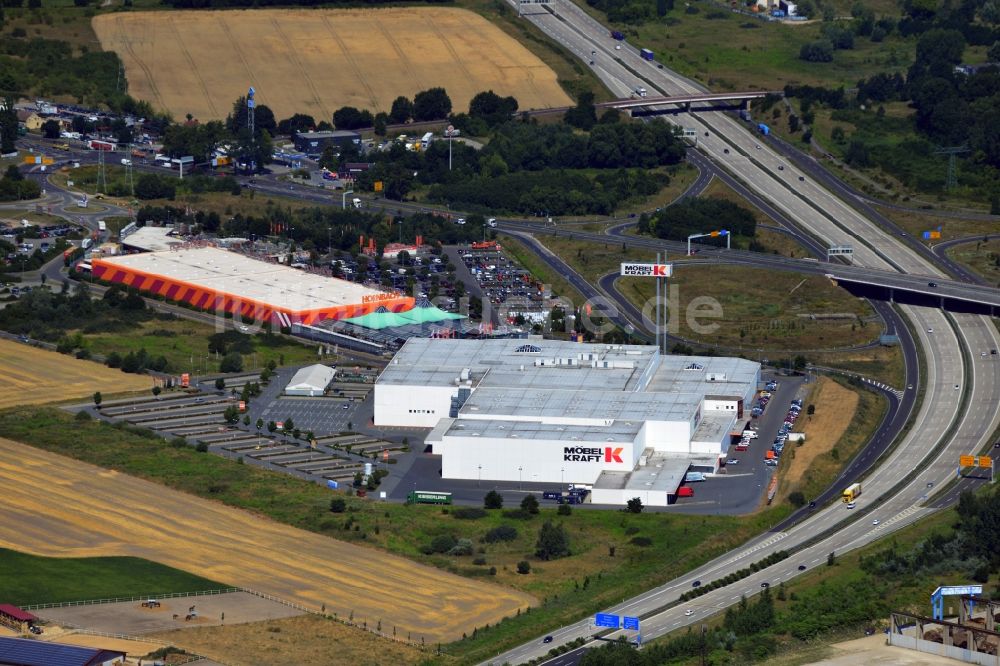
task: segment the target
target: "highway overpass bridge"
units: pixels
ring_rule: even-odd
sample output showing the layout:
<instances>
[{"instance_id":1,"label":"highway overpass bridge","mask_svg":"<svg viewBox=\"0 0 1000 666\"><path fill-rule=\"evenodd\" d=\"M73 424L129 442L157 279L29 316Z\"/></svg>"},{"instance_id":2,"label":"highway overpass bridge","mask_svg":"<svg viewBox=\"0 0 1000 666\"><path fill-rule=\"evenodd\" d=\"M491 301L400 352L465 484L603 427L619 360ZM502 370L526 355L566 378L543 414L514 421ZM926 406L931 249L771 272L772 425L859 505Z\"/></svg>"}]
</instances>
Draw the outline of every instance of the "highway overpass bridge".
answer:
<instances>
[{"instance_id":1,"label":"highway overpass bridge","mask_svg":"<svg viewBox=\"0 0 1000 666\"><path fill-rule=\"evenodd\" d=\"M826 272L827 277L853 294L862 297L891 301L895 303L937 307L948 311L987 315L993 317L1000 316L1000 289L951 280L851 267L834 269Z\"/></svg>"},{"instance_id":2,"label":"highway overpass bridge","mask_svg":"<svg viewBox=\"0 0 1000 666\"><path fill-rule=\"evenodd\" d=\"M761 99L769 95L784 96L781 91L744 91L738 92L703 93L667 96L650 96L637 98L616 100L599 104L594 106L630 111L633 116L660 115L667 113L683 113L697 111L747 109L753 99Z\"/></svg>"}]
</instances>

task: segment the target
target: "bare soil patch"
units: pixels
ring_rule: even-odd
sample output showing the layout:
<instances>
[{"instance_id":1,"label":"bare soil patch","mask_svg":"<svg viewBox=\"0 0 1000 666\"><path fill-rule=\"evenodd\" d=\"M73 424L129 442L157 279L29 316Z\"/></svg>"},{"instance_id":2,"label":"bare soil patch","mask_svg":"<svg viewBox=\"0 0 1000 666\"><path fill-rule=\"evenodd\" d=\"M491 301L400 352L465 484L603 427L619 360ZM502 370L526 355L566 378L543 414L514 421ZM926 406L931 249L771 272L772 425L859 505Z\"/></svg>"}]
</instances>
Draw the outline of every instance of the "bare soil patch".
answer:
<instances>
[{"instance_id":1,"label":"bare soil patch","mask_svg":"<svg viewBox=\"0 0 1000 666\"><path fill-rule=\"evenodd\" d=\"M104 49L116 51L125 63L130 93L182 118L188 112L203 121L226 118L235 100L253 85L258 103L268 105L280 119L299 112L330 121L335 110L346 105L376 111L388 111L397 95L412 97L417 92L437 86L445 87L456 111L465 111L472 96L488 89L518 98L522 110L572 105L572 101L557 83L555 72L518 42L475 12L454 8L391 8L387 9L316 10L310 9L119 13L96 16L91 23Z\"/></svg>"},{"instance_id":2,"label":"bare soil patch","mask_svg":"<svg viewBox=\"0 0 1000 666\"><path fill-rule=\"evenodd\" d=\"M96 391L119 393L152 388L152 380L149 376L132 375L89 361L79 360L69 356L0 338L0 409L16 405L37 404L89 396Z\"/></svg>"},{"instance_id":3,"label":"bare soil patch","mask_svg":"<svg viewBox=\"0 0 1000 666\"><path fill-rule=\"evenodd\" d=\"M0 523L0 546L46 556L86 556L131 555L159 562L237 587L249 588L311 608L368 618L432 642L449 642L478 626L491 625L536 601L529 595L493 584L471 580L398 557L283 525L252 514L110 470L103 469L0 438L0 486L19 502L8 507Z\"/></svg>"},{"instance_id":4,"label":"bare soil patch","mask_svg":"<svg viewBox=\"0 0 1000 666\"><path fill-rule=\"evenodd\" d=\"M786 445L795 453L785 471L785 482L787 487L791 489L800 483L803 477L818 457L829 453L836 445L852 421L859 399L859 395L827 377L820 377L806 400L795 431L805 433L806 439L800 447L797 442ZM816 409L814 416L808 416L806 412L810 404L815 405Z\"/></svg>"},{"instance_id":5,"label":"bare soil patch","mask_svg":"<svg viewBox=\"0 0 1000 666\"><path fill-rule=\"evenodd\" d=\"M94 631L132 635L200 626L247 623L302 615L303 611L244 592L236 592L216 595L201 595L163 599L158 600L161 606L154 608L143 607L141 601L112 603L82 606L71 606L41 610L37 613L47 620ZM186 620L190 608L195 608L197 616Z\"/></svg>"},{"instance_id":6,"label":"bare soil patch","mask_svg":"<svg viewBox=\"0 0 1000 666\"><path fill-rule=\"evenodd\" d=\"M382 664L418 664L429 655L417 647L379 639L370 634L357 631L339 622L312 615L296 617L259 623L196 628L156 634L155 638L169 642L188 651L234 666L267 666L279 663L288 663L289 655L294 655L294 663L300 666L327 666L331 664L355 664L359 666Z\"/></svg>"}]
</instances>

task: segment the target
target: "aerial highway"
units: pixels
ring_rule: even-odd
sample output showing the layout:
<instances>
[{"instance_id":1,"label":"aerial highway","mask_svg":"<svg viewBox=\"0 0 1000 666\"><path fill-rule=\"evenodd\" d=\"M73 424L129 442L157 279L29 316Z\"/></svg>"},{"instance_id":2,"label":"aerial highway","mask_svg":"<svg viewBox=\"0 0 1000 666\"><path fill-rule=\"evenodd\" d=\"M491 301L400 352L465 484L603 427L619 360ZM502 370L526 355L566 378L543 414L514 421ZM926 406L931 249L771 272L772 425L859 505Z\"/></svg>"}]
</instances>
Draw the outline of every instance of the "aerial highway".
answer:
<instances>
[{"instance_id":1,"label":"aerial highway","mask_svg":"<svg viewBox=\"0 0 1000 666\"><path fill-rule=\"evenodd\" d=\"M998 348L998 334L989 319L967 314L949 315L935 308L900 306L925 353L927 377L923 379L925 396L910 430L864 479L865 491L857 511L846 511L840 502L816 511L811 517L785 530L765 534L683 576L608 609L613 613L643 616L643 639L655 637L714 615L745 596L760 592L762 582L773 584L796 576L801 566L809 569L825 561L828 554L860 547L910 523L934 509L924 506L925 499L953 476L957 455L982 450L1000 420L996 410L970 409L970 405L997 404L1000 389L991 359L979 356L982 350ZM855 264L865 268L910 275L927 289L940 289L946 275L925 254L909 246L844 201L805 170L799 168L724 113L710 112L674 116L672 120L697 129L700 149L824 245L853 245ZM534 11L525 17L582 59L595 61L594 69L614 94L623 94L642 84L669 95L699 91L699 87L659 65L639 59L636 48L626 44L617 49L607 30L570 1L558 1L544 11ZM697 580L712 581L778 550L790 551L791 557L732 585L712 591L689 604L670 605ZM549 647L538 639L499 655L488 663L520 663L546 654ZM590 617L552 632L555 645L595 633Z\"/></svg>"}]
</instances>

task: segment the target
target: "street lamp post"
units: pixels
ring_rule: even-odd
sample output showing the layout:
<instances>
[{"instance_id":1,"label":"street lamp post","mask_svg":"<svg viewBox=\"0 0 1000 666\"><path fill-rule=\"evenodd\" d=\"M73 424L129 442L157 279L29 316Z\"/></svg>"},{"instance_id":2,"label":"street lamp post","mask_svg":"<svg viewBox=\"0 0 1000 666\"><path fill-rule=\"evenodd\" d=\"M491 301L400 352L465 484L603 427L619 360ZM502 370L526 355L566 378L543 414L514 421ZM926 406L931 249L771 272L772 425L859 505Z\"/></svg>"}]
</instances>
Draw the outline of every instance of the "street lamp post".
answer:
<instances>
[{"instance_id":1,"label":"street lamp post","mask_svg":"<svg viewBox=\"0 0 1000 666\"><path fill-rule=\"evenodd\" d=\"M519 475L519 490L523 489L522 488L522 467L520 466L518 467Z\"/></svg>"},{"instance_id":2,"label":"street lamp post","mask_svg":"<svg viewBox=\"0 0 1000 666\"><path fill-rule=\"evenodd\" d=\"M561 485L564 485L564 469L561 469Z\"/></svg>"},{"instance_id":3,"label":"street lamp post","mask_svg":"<svg viewBox=\"0 0 1000 666\"><path fill-rule=\"evenodd\" d=\"M449 155L449 171L453 170L452 169L452 137L455 130L454 125L449 125L446 129L446 134L448 139Z\"/></svg>"},{"instance_id":4,"label":"street lamp post","mask_svg":"<svg viewBox=\"0 0 1000 666\"><path fill-rule=\"evenodd\" d=\"M478 465L478 476L477 487L481 487L481 475L482 465Z\"/></svg>"},{"instance_id":5,"label":"street lamp post","mask_svg":"<svg viewBox=\"0 0 1000 666\"><path fill-rule=\"evenodd\" d=\"M345 189L342 194L342 209L346 209L346 197L348 194L352 194L354 193L353 189Z\"/></svg>"}]
</instances>

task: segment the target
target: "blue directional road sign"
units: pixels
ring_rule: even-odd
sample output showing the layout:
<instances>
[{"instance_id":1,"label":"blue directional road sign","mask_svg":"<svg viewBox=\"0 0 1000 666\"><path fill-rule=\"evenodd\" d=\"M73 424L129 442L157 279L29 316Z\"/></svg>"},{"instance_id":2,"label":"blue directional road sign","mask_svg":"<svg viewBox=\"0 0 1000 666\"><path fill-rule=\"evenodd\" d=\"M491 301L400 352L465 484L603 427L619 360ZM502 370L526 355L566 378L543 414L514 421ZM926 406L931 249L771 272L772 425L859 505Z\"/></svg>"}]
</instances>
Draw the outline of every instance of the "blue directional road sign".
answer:
<instances>
[{"instance_id":1,"label":"blue directional road sign","mask_svg":"<svg viewBox=\"0 0 1000 666\"><path fill-rule=\"evenodd\" d=\"M639 631L640 627L640 622L638 617L632 617L626 616L622 618L623 620L623 628L626 630L632 630Z\"/></svg>"},{"instance_id":2,"label":"blue directional road sign","mask_svg":"<svg viewBox=\"0 0 1000 666\"><path fill-rule=\"evenodd\" d=\"M613 614L601 613L597 613L595 617L595 625L599 627L604 627L618 629L620 625L620 616Z\"/></svg>"}]
</instances>

